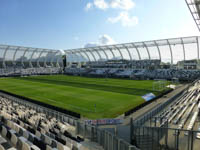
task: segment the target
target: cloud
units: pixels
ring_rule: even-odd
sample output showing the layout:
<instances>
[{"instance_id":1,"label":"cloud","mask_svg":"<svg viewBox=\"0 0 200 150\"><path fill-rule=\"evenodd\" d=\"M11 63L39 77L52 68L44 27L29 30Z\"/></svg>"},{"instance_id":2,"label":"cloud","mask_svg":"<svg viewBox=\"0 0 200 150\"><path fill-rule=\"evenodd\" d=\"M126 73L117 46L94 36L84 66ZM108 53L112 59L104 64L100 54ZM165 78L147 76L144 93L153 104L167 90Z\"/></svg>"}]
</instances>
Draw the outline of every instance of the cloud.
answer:
<instances>
[{"instance_id":1,"label":"cloud","mask_svg":"<svg viewBox=\"0 0 200 150\"><path fill-rule=\"evenodd\" d=\"M134 26L138 24L138 18L135 16L130 16L129 11L130 10L135 7L135 4L133 0L93 0L93 1L86 4L85 10L87 11L93 7L96 8L103 10L105 10L109 8L122 10L118 16L114 17L110 17L108 18L108 22L115 23L119 22L125 27L130 27Z\"/></svg>"},{"instance_id":2,"label":"cloud","mask_svg":"<svg viewBox=\"0 0 200 150\"><path fill-rule=\"evenodd\" d=\"M104 10L108 8L118 9L125 10L126 10L126 11L131 9L135 6L135 2L134 4L133 0L111 0L108 2L107 2L104 0L93 0L93 2L91 2L87 3L86 7L85 8L86 11L90 9L94 6L99 9Z\"/></svg>"},{"instance_id":3,"label":"cloud","mask_svg":"<svg viewBox=\"0 0 200 150\"><path fill-rule=\"evenodd\" d=\"M64 55L65 55L65 54L64 50L60 49L61 54Z\"/></svg>"},{"instance_id":4,"label":"cloud","mask_svg":"<svg viewBox=\"0 0 200 150\"><path fill-rule=\"evenodd\" d=\"M94 5L98 8L104 10L108 8L109 7L108 3L103 0L94 0Z\"/></svg>"},{"instance_id":5,"label":"cloud","mask_svg":"<svg viewBox=\"0 0 200 150\"><path fill-rule=\"evenodd\" d=\"M86 4L85 10L87 11L93 7L93 4L89 2L89 3Z\"/></svg>"},{"instance_id":6,"label":"cloud","mask_svg":"<svg viewBox=\"0 0 200 150\"><path fill-rule=\"evenodd\" d=\"M84 48L94 47L101 46L97 43L96 43L90 42L92 43L88 43L84 45Z\"/></svg>"},{"instance_id":7,"label":"cloud","mask_svg":"<svg viewBox=\"0 0 200 150\"><path fill-rule=\"evenodd\" d=\"M74 40L78 41L79 39L80 38L76 36L75 35Z\"/></svg>"},{"instance_id":8,"label":"cloud","mask_svg":"<svg viewBox=\"0 0 200 150\"><path fill-rule=\"evenodd\" d=\"M130 27L134 26L138 24L138 18L135 16L130 16L129 11L130 10L135 7L135 4L133 0L109 0L109 2L105 0L93 0L93 1L86 4L85 10L87 11L93 7L96 8L103 10L105 10L109 8L122 10L119 14L118 16L114 17L110 17L108 18L108 22L114 23L118 23L119 22L125 27Z\"/></svg>"},{"instance_id":9,"label":"cloud","mask_svg":"<svg viewBox=\"0 0 200 150\"><path fill-rule=\"evenodd\" d=\"M110 4L111 8L113 8L117 9L118 8L124 10L128 10L132 9L135 5L135 3L131 0L112 0Z\"/></svg>"},{"instance_id":10,"label":"cloud","mask_svg":"<svg viewBox=\"0 0 200 150\"><path fill-rule=\"evenodd\" d=\"M138 24L138 18L135 16L130 16L128 12L124 11L122 12L117 16L115 17L110 17L109 16L108 21L112 23L116 23L120 22L122 25L122 26L126 27L130 27L134 26Z\"/></svg>"},{"instance_id":11,"label":"cloud","mask_svg":"<svg viewBox=\"0 0 200 150\"><path fill-rule=\"evenodd\" d=\"M111 45L117 43L108 35L104 34L104 35L99 36L99 41L100 45Z\"/></svg>"},{"instance_id":12,"label":"cloud","mask_svg":"<svg viewBox=\"0 0 200 150\"><path fill-rule=\"evenodd\" d=\"M91 42L84 45L84 48L93 47L107 45L117 44L116 43L109 35L103 34L105 35L100 35L98 41L99 42Z\"/></svg>"}]
</instances>

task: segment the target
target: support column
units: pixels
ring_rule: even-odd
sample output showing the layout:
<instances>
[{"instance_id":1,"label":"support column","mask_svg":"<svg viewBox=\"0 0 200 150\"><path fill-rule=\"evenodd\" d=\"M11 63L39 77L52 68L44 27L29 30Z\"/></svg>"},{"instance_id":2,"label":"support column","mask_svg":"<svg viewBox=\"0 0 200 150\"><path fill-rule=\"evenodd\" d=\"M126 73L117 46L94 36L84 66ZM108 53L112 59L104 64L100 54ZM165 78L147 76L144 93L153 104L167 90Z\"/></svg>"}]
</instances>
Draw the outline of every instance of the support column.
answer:
<instances>
[{"instance_id":1,"label":"support column","mask_svg":"<svg viewBox=\"0 0 200 150\"><path fill-rule=\"evenodd\" d=\"M59 58L60 58L59 56L56 61L56 65L60 68L61 67L59 63ZM58 53L60 53L59 49L57 52ZM62 55L61 57L62 58Z\"/></svg>"},{"instance_id":2,"label":"support column","mask_svg":"<svg viewBox=\"0 0 200 150\"><path fill-rule=\"evenodd\" d=\"M81 57L85 58L81 52L82 51L78 51L78 52L81 56Z\"/></svg>"},{"instance_id":3,"label":"support column","mask_svg":"<svg viewBox=\"0 0 200 150\"><path fill-rule=\"evenodd\" d=\"M17 51L21 48L19 47L17 47L14 53L13 60L12 62L15 67L16 63L15 59Z\"/></svg>"},{"instance_id":4,"label":"support column","mask_svg":"<svg viewBox=\"0 0 200 150\"><path fill-rule=\"evenodd\" d=\"M149 60L151 60L151 56L150 55L149 50L145 43L143 41L143 45L146 49L148 54Z\"/></svg>"},{"instance_id":5,"label":"support column","mask_svg":"<svg viewBox=\"0 0 200 150\"><path fill-rule=\"evenodd\" d=\"M113 56L114 59L115 57L115 55L111 48L108 48L111 52Z\"/></svg>"},{"instance_id":6,"label":"support column","mask_svg":"<svg viewBox=\"0 0 200 150\"><path fill-rule=\"evenodd\" d=\"M181 40L182 45L183 49L183 53L184 61L185 63L185 48L184 43L182 37Z\"/></svg>"},{"instance_id":7,"label":"support column","mask_svg":"<svg viewBox=\"0 0 200 150\"><path fill-rule=\"evenodd\" d=\"M56 57L56 55L58 52L58 51L53 52L56 54L54 55L52 57L50 62L52 67L54 67L53 61L54 57L55 55Z\"/></svg>"},{"instance_id":8,"label":"support column","mask_svg":"<svg viewBox=\"0 0 200 150\"><path fill-rule=\"evenodd\" d=\"M121 49L117 48L119 47L114 46L119 52L121 56L122 59L124 59L122 54Z\"/></svg>"},{"instance_id":9,"label":"support column","mask_svg":"<svg viewBox=\"0 0 200 150\"><path fill-rule=\"evenodd\" d=\"M26 52L31 48L27 48L24 52L23 57L22 55L21 63L23 67L25 67L24 63L24 59Z\"/></svg>"},{"instance_id":10,"label":"support column","mask_svg":"<svg viewBox=\"0 0 200 150\"><path fill-rule=\"evenodd\" d=\"M161 54L160 49L157 43L156 42L155 40L154 43L156 46L158 51L160 62L161 60Z\"/></svg>"},{"instance_id":11,"label":"support column","mask_svg":"<svg viewBox=\"0 0 200 150\"><path fill-rule=\"evenodd\" d=\"M40 67L40 63L38 62L41 60L39 60L42 54L45 50L43 49L40 53L37 59L37 66Z\"/></svg>"},{"instance_id":12,"label":"support column","mask_svg":"<svg viewBox=\"0 0 200 150\"><path fill-rule=\"evenodd\" d=\"M3 67L6 68L6 65L5 60L6 54L10 46L7 46L7 47L4 52L3 57Z\"/></svg>"},{"instance_id":13,"label":"support column","mask_svg":"<svg viewBox=\"0 0 200 150\"><path fill-rule=\"evenodd\" d=\"M86 51L82 50L79 50L85 54L89 61L90 63L91 61L91 60L89 56Z\"/></svg>"},{"instance_id":14,"label":"support column","mask_svg":"<svg viewBox=\"0 0 200 150\"><path fill-rule=\"evenodd\" d=\"M79 58L79 55L76 53L80 53L76 51L72 51L70 52L74 55L78 58Z\"/></svg>"},{"instance_id":15,"label":"support column","mask_svg":"<svg viewBox=\"0 0 200 150\"><path fill-rule=\"evenodd\" d=\"M196 37L197 43L197 59L199 63L199 42L198 37Z\"/></svg>"},{"instance_id":16,"label":"support column","mask_svg":"<svg viewBox=\"0 0 200 150\"><path fill-rule=\"evenodd\" d=\"M108 56L104 49L102 48L98 48L101 49L104 53L105 55L107 60L109 60Z\"/></svg>"},{"instance_id":17,"label":"support column","mask_svg":"<svg viewBox=\"0 0 200 150\"><path fill-rule=\"evenodd\" d=\"M171 57L171 65L173 65L173 55L171 45L169 42L168 38L167 41L167 42L169 46Z\"/></svg>"},{"instance_id":18,"label":"support column","mask_svg":"<svg viewBox=\"0 0 200 150\"><path fill-rule=\"evenodd\" d=\"M90 51L92 50L87 49L87 53L88 51L92 56L93 57L95 62L97 62L96 58L92 52Z\"/></svg>"},{"instance_id":19,"label":"support column","mask_svg":"<svg viewBox=\"0 0 200 150\"><path fill-rule=\"evenodd\" d=\"M129 49L127 48L129 47L124 46L128 53L130 58L131 64L131 69L133 66L133 62L131 54Z\"/></svg>"},{"instance_id":20,"label":"support column","mask_svg":"<svg viewBox=\"0 0 200 150\"><path fill-rule=\"evenodd\" d=\"M127 48L129 47L124 46L128 53L131 61L133 60L129 49Z\"/></svg>"},{"instance_id":21,"label":"support column","mask_svg":"<svg viewBox=\"0 0 200 150\"><path fill-rule=\"evenodd\" d=\"M100 59L101 61L102 59L102 58L98 50L99 49L95 49L95 50L97 53Z\"/></svg>"},{"instance_id":22,"label":"support column","mask_svg":"<svg viewBox=\"0 0 200 150\"><path fill-rule=\"evenodd\" d=\"M65 51L64 51L67 59L68 55L69 53L69 55L71 54L67 51L69 50ZM67 69L69 66L69 61L67 64ZM71 65L71 62L70 63Z\"/></svg>"},{"instance_id":23,"label":"support column","mask_svg":"<svg viewBox=\"0 0 200 150\"><path fill-rule=\"evenodd\" d=\"M33 52L30 58L29 62L29 66L32 68L33 68L32 61L32 60L34 53L39 49L36 48Z\"/></svg>"},{"instance_id":24,"label":"support column","mask_svg":"<svg viewBox=\"0 0 200 150\"><path fill-rule=\"evenodd\" d=\"M54 54L53 53L52 51L48 51L45 57L44 64L45 67L47 67L47 58L48 54L52 54L50 53Z\"/></svg>"},{"instance_id":25,"label":"support column","mask_svg":"<svg viewBox=\"0 0 200 150\"><path fill-rule=\"evenodd\" d=\"M134 43L132 43L132 44L136 50L138 55L139 60L141 60L141 56L139 51L137 47L136 47Z\"/></svg>"}]
</instances>

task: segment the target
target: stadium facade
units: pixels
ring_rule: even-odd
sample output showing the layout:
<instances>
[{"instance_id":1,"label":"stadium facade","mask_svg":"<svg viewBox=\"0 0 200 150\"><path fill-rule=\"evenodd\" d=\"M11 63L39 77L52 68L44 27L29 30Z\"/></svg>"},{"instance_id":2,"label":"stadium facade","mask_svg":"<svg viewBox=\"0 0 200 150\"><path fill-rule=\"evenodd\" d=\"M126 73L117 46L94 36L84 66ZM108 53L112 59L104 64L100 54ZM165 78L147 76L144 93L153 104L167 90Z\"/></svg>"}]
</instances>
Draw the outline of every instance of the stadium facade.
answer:
<instances>
[{"instance_id":1,"label":"stadium facade","mask_svg":"<svg viewBox=\"0 0 200 150\"><path fill-rule=\"evenodd\" d=\"M66 58L68 64L78 62L76 63L93 62L97 63L102 62L110 60L127 60L131 62L137 60L158 60L162 63L170 64L172 66L176 64L180 61L193 60L197 60L199 63L199 46L200 48L199 41L200 37L196 36L192 37L186 37L166 39L148 41L127 43L122 44L110 45L94 47L86 48L72 49L64 50L66 55L67 59ZM60 50L45 49L39 48L24 47L20 46L4 45L0 45L0 68L19 67L31 68L36 67L45 67L49 66L54 67L62 67L63 65L62 58L62 54Z\"/></svg>"}]
</instances>

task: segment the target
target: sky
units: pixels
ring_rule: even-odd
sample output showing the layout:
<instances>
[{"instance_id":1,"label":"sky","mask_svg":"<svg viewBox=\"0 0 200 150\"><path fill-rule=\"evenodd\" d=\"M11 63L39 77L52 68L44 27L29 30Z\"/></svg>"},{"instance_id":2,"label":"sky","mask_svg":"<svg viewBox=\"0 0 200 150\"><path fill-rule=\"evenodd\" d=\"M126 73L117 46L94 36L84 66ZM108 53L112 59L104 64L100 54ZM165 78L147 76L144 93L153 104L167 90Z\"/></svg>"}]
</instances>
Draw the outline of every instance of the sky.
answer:
<instances>
[{"instance_id":1,"label":"sky","mask_svg":"<svg viewBox=\"0 0 200 150\"><path fill-rule=\"evenodd\" d=\"M0 44L4 44L20 46L55 49L70 49L95 46L98 45L106 45L118 43L124 43L142 41L161 39L199 35L199 32L187 6L184 0L0 0Z\"/></svg>"}]
</instances>

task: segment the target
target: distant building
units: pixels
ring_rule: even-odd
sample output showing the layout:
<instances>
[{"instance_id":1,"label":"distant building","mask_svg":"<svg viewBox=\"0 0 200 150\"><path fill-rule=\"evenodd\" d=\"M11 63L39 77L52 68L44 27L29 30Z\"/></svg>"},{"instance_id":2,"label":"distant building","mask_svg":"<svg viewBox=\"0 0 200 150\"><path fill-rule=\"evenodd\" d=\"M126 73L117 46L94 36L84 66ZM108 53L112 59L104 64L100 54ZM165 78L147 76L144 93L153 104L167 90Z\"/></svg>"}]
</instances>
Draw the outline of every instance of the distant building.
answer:
<instances>
[{"instance_id":1,"label":"distant building","mask_svg":"<svg viewBox=\"0 0 200 150\"><path fill-rule=\"evenodd\" d=\"M197 59L194 59L190 60L180 61L177 63L178 69L188 69L190 70L193 69L191 70L196 69L200 69L200 61L197 60Z\"/></svg>"}]
</instances>

